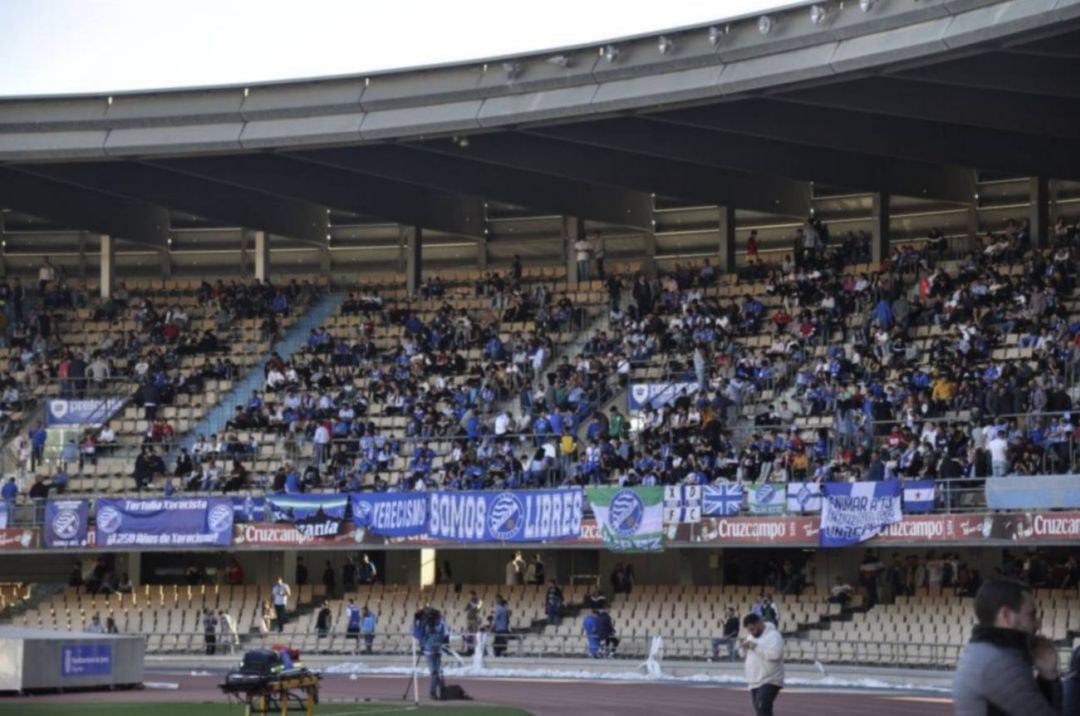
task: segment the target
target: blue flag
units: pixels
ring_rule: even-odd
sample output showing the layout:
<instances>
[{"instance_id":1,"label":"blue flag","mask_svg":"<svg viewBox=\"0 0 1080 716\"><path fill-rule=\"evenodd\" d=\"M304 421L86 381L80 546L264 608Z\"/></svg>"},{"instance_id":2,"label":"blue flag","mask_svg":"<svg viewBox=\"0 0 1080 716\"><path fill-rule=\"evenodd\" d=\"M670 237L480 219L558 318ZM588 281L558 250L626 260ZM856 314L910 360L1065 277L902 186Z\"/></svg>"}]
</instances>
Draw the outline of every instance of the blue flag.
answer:
<instances>
[{"instance_id":1,"label":"blue flag","mask_svg":"<svg viewBox=\"0 0 1080 716\"><path fill-rule=\"evenodd\" d=\"M930 512L934 509L935 499L935 482L931 480L910 480L903 482L903 511L909 513L921 513Z\"/></svg>"},{"instance_id":2,"label":"blue flag","mask_svg":"<svg viewBox=\"0 0 1080 716\"><path fill-rule=\"evenodd\" d=\"M743 485L736 483L730 483L713 486L707 485L703 487L703 503L702 516L726 516L737 515L741 511L743 498Z\"/></svg>"}]
</instances>

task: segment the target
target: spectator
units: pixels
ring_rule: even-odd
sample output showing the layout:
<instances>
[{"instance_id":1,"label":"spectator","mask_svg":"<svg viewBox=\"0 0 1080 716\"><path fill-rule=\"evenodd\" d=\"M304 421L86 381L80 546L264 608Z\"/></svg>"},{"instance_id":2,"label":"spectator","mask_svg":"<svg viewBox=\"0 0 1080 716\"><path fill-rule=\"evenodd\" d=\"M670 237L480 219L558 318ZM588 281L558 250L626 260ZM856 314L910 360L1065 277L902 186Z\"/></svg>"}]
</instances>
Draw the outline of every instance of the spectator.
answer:
<instances>
[{"instance_id":1,"label":"spectator","mask_svg":"<svg viewBox=\"0 0 1080 716\"><path fill-rule=\"evenodd\" d=\"M843 581L841 577L836 577L835 582L830 591L830 595L827 601L834 604L846 605L850 602L853 591L852 586Z\"/></svg>"},{"instance_id":2,"label":"spectator","mask_svg":"<svg viewBox=\"0 0 1080 716\"><path fill-rule=\"evenodd\" d=\"M365 654L372 654L372 650L376 626L377 614L366 605L362 608L361 617L361 632L365 645Z\"/></svg>"},{"instance_id":3,"label":"spectator","mask_svg":"<svg viewBox=\"0 0 1080 716\"><path fill-rule=\"evenodd\" d=\"M601 655L605 657L613 657L620 641L616 634L610 614L607 610L601 610L597 617L597 622L596 626L597 636L601 644Z\"/></svg>"},{"instance_id":4,"label":"spectator","mask_svg":"<svg viewBox=\"0 0 1080 716\"><path fill-rule=\"evenodd\" d=\"M371 585L375 583L378 572L375 565L371 560L368 554L365 553L362 558L357 571L358 580L360 585Z\"/></svg>"},{"instance_id":5,"label":"spectator","mask_svg":"<svg viewBox=\"0 0 1080 716\"><path fill-rule=\"evenodd\" d=\"M271 628L271 622L275 615L275 611L268 600L264 600L259 613L258 630L260 635L265 638L270 634Z\"/></svg>"},{"instance_id":6,"label":"spectator","mask_svg":"<svg viewBox=\"0 0 1080 716\"><path fill-rule=\"evenodd\" d=\"M774 702L784 683L783 657L784 653L784 641L776 627L755 614L749 614L743 620L743 626L749 631L741 646L745 656L745 673L753 704L755 716L772 716Z\"/></svg>"},{"instance_id":7,"label":"spectator","mask_svg":"<svg viewBox=\"0 0 1080 716\"><path fill-rule=\"evenodd\" d=\"M356 605L355 600L350 598L346 607L347 624L346 631L346 638L354 641L354 652L359 652L359 640L362 621L361 609Z\"/></svg>"},{"instance_id":8,"label":"spectator","mask_svg":"<svg viewBox=\"0 0 1080 716\"><path fill-rule=\"evenodd\" d=\"M467 645L469 654L474 653L476 646L476 636L480 630L480 617L483 604L475 591L471 591L469 600L465 607L466 621L466 633L464 637L465 644Z\"/></svg>"},{"instance_id":9,"label":"spectator","mask_svg":"<svg viewBox=\"0 0 1080 716\"><path fill-rule=\"evenodd\" d=\"M110 634L119 634L119 630L117 625L113 617L111 616L106 618L105 633Z\"/></svg>"},{"instance_id":10,"label":"spectator","mask_svg":"<svg viewBox=\"0 0 1080 716\"><path fill-rule=\"evenodd\" d=\"M331 597L336 593L336 573L334 568L328 559L322 576L322 582L326 590L326 594Z\"/></svg>"},{"instance_id":11,"label":"spectator","mask_svg":"<svg viewBox=\"0 0 1080 716\"><path fill-rule=\"evenodd\" d=\"M759 599L752 607L752 612L766 622L773 625L774 627L779 628L779 608L773 601L770 593L762 593Z\"/></svg>"},{"instance_id":12,"label":"spectator","mask_svg":"<svg viewBox=\"0 0 1080 716\"><path fill-rule=\"evenodd\" d=\"M525 583L525 578L526 564L521 551L516 551L512 559L507 562L505 570L506 584L508 586L520 585Z\"/></svg>"},{"instance_id":13,"label":"spectator","mask_svg":"<svg viewBox=\"0 0 1080 716\"><path fill-rule=\"evenodd\" d=\"M328 637L332 628L332 614L328 602L324 601L319 610L316 617L316 633L318 639L323 639Z\"/></svg>"},{"instance_id":14,"label":"spectator","mask_svg":"<svg viewBox=\"0 0 1080 716\"><path fill-rule=\"evenodd\" d=\"M545 598L545 612L548 625L556 626L560 623L562 611L564 603L564 596L555 579L551 579Z\"/></svg>"},{"instance_id":15,"label":"spectator","mask_svg":"<svg viewBox=\"0 0 1080 716\"><path fill-rule=\"evenodd\" d=\"M105 627L101 622L99 614L94 614L89 625L87 625L85 631L89 633L98 634L102 634L106 633Z\"/></svg>"},{"instance_id":16,"label":"spectator","mask_svg":"<svg viewBox=\"0 0 1080 716\"><path fill-rule=\"evenodd\" d=\"M207 608L204 608L202 617L204 634L205 653L212 656L216 650L216 630L218 625L218 621L213 611Z\"/></svg>"},{"instance_id":17,"label":"spectator","mask_svg":"<svg viewBox=\"0 0 1080 716\"><path fill-rule=\"evenodd\" d=\"M291 595L291 589L284 581L283 577L279 577L277 581L272 588L272 596L277 623L277 629L279 633L283 632L286 619L288 601Z\"/></svg>"},{"instance_id":18,"label":"spectator","mask_svg":"<svg viewBox=\"0 0 1080 716\"><path fill-rule=\"evenodd\" d=\"M728 660L735 660L739 628L739 621L734 608L729 607L725 610L724 619L721 624L722 637L714 638L711 643L712 655L708 661L713 661L719 659L719 649L721 645L726 645L728 652Z\"/></svg>"},{"instance_id":19,"label":"spectator","mask_svg":"<svg viewBox=\"0 0 1080 716\"><path fill-rule=\"evenodd\" d=\"M223 610L218 610L218 621L220 628L221 638L221 642L227 654L232 654L235 647L239 645L239 635L237 631L235 622L231 616Z\"/></svg>"},{"instance_id":20,"label":"spectator","mask_svg":"<svg viewBox=\"0 0 1080 716\"><path fill-rule=\"evenodd\" d=\"M587 643L587 652L589 657L594 658L600 658L601 642L599 631L599 611L595 609L584 617L582 624L583 631L586 637Z\"/></svg>"},{"instance_id":21,"label":"spectator","mask_svg":"<svg viewBox=\"0 0 1080 716\"><path fill-rule=\"evenodd\" d=\"M495 605L493 613L493 622L492 627L495 635L493 649L494 656L499 657L505 654L507 643L507 636L510 632L510 623L511 611L506 600L501 595L497 595L495 599Z\"/></svg>"},{"instance_id":22,"label":"spectator","mask_svg":"<svg viewBox=\"0 0 1080 716\"><path fill-rule=\"evenodd\" d=\"M529 564L526 574L526 583L534 585L543 585L545 582L545 565L539 553L535 554L533 559Z\"/></svg>"},{"instance_id":23,"label":"spectator","mask_svg":"<svg viewBox=\"0 0 1080 716\"><path fill-rule=\"evenodd\" d=\"M1027 716L1053 716L1061 713L1061 686L1056 648L1050 640L1037 634L1039 623L1036 606L1030 589L1021 583L1010 580L992 580L983 584L975 598L976 625L958 663L953 688L954 709L957 716L973 716L991 713L1020 714Z\"/></svg>"},{"instance_id":24,"label":"spectator","mask_svg":"<svg viewBox=\"0 0 1080 716\"><path fill-rule=\"evenodd\" d=\"M29 434L29 438L31 447L31 456L30 471L36 471L37 465L42 461L48 433L41 422L37 422Z\"/></svg>"},{"instance_id":25,"label":"spectator","mask_svg":"<svg viewBox=\"0 0 1080 716\"><path fill-rule=\"evenodd\" d=\"M19 490L14 476L7 478L7 480L0 489L0 497L6 502L8 514L8 519L11 520L14 513L15 504Z\"/></svg>"}]
</instances>

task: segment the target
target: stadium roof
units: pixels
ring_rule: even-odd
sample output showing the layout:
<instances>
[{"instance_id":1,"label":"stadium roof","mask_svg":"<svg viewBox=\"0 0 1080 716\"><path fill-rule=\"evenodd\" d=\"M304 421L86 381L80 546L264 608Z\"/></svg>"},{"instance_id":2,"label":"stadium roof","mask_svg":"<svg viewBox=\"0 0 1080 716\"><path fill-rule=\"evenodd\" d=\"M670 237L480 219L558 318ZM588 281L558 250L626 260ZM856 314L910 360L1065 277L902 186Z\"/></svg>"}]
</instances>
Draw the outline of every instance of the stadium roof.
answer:
<instances>
[{"instance_id":1,"label":"stadium roof","mask_svg":"<svg viewBox=\"0 0 1080 716\"><path fill-rule=\"evenodd\" d=\"M1080 180L1080 0L849 0L794 6L760 15L583 47L390 73L242 86L83 96L0 99L0 207L162 248L176 223L184 217L255 229L309 244L325 242L337 211L484 240L488 201L648 232L654 224L654 196L790 217L810 213L810 183L963 204L973 200L976 169L1019 176Z\"/></svg>"}]
</instances>

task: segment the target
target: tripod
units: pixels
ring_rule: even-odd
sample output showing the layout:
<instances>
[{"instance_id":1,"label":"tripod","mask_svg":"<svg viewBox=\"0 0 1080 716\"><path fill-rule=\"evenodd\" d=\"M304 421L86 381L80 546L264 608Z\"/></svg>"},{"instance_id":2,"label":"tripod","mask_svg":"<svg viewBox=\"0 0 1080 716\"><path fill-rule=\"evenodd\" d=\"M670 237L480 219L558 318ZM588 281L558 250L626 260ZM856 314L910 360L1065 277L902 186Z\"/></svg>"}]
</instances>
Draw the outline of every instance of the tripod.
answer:
<instances>
[{"instance_id":1,"label":"tripod","mask_svg":"<svg viewBox=\"0 0 1080 716\"><path fill-rule=\"evenodd\" d=\"M422 652L417 651L415 638L412 645L413 653L413 660L411 672L404 692L401 699L406 701L410 687L414 693L414 704L418 706L420 702L418 688L418 669L419 661L422 656Z\"/></svg>"}]
</instances>

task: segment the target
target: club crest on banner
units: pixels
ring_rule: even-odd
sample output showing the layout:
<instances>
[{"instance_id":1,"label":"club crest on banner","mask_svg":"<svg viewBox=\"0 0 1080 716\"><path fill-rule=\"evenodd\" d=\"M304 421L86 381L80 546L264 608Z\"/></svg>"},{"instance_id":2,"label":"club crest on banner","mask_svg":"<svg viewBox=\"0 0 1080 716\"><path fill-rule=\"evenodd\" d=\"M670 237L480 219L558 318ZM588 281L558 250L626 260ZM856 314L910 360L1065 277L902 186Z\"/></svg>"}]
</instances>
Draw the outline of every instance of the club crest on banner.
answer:
<instances>
[{"instance_id":1,"label":"club crest on banner","mask_svg":"<svg viewBox=\"0 0 1080 716\"><path fill-rule=\"evenodd\" d=\"M101 532L107 534L113 534L120 528L123 518L121 512L115 508L110 506L103 506L97 513L95 519L96 529Z\"/></svg>"},{"instance_id":2,"label":"club crest on banner","mask_svg":"<svg viewBox=\"0 0 1080 716\"><path fill-rule=\"evenodd\" d=\"M616 493L611 502L608 517L608 525L617 535L625 537L634 535L642 522L644 511L644 504L639 496L633 491L626 488Z\"/></svg>"},{"instance_id":3,"label":"club crest on banner","mask_svg":"<svg viewBox=\"0 0 1080 716\"><path fill-rule=\"evenodd\" d=\"M80 527L80 519L78 514L75 510L69 509L62 509L54 517L51 524L53 532L58 538L66 540L72 539L78 534Z\"/></svg>"},{"instance_id":4,"label":"club crest on banner","mask_svg":"<svg viewBox=\"0 0 1080 716\"><path fill-rule=\"evenodd\" d=\"M207 517L207 522L211 531L218 532L231 531L233 523L233 509L231 504L219 504L211 508Z\"/></svg>"},{"instance_id":5,"label":"club crest on banner","mask_svg":"<svg viewBox=\"0 0 1080 716\"><path fill-rule=\"evenodd\" d=\"M506 541L510 541L517 537L523 523L523 507L519 499L510 492L503 492L497 496L491 505L488 517L488 528L490 533L498 539Z\"/></svg>"}]
</instances>

